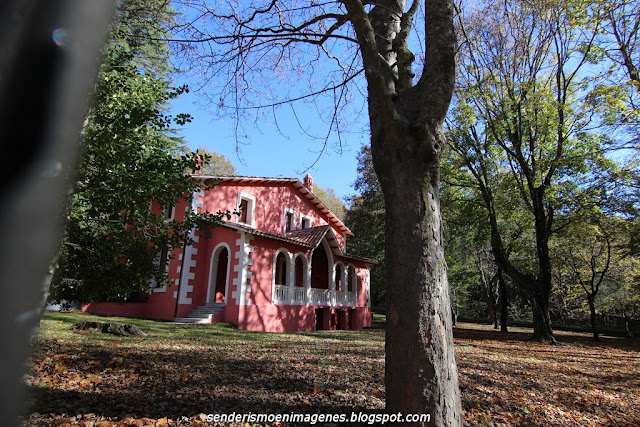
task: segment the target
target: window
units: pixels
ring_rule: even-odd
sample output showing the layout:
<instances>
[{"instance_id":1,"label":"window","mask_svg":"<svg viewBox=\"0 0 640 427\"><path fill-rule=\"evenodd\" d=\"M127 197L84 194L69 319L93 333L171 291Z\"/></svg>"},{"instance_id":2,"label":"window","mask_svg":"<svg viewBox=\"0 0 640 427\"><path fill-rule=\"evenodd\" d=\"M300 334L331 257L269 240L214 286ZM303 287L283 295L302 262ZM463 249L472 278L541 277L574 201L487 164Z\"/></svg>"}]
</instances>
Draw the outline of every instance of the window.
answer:
<instances>
[{"instance_id":1,"label":"window","mask_svg":"<svg viewBox=\"0 0 640 427\"><path fill-rule=\"evenodd\" d=\"M175 212L175 207L171 204L170 204L164 208L163 211L163 216L168 219L171 220L175 219L174 218Z\"/></svg>"},{"instance_id":2,"label":"window","mask_svg":"<svg viewBox=\"0 0 640 427\"><path fill-rule=\"evenodd\" d=\"M347 292L356 292L357 274L356 276L355 268L352 264L348 267L347 274Z\"/></svg>"},{"instance_id":3,"label":"window","mask_svg":"<svg viewBox=\"0 0 640 427\"><path fill-rule=\"evenodd\" d=\"M239 209L240 211L240 222L247 223L248 213L248 200L246 199L242 199L240 203Z\"/></svg>"},{"instance_id":4,"label":"window","mask_svg":"<svg viewBox=\"0 0 640 427\"><path fill-rule=\"evenodd\" d=\"M275 284L285 286L289 284L287 278L288 274L287 270L288 262L287 256L282 252L277 255L276 261Z\"/></svg>"},{"instance_id":5,"label":"window","mask_svg":"<svg viewBox=\"0 0 640 427\"><path fill-rule=\"evenodd\" d=\"M238 223L242 223L252 227L254 226L255 213L256 199L255 197L246 193L239 192L238 197L237 208L238 212L237 221Z\"/></svg>"},{"instance_id":6,"label":"window","mask_svg":"<svg viewBox=\"0 0 640 427\"><path fill-rule=\"evenodd\" d=\"M289 212L286 214L285 231L291 231L293 227L294 218L294 214L291 212Z\"/></svg>"},{"instance_id":7,"label":"window","mask_svg":"<svg viewBox=\"0 0 640 427\"><path fill-rule=\"evenodd\" d=\"M289 208L284 208L284 216L283 233L297 229L296 228L296 212L293 210Z\"/></svg>"},{"instance_id":8,"label":"window","mask_svg":"<svg viewBox=\"0 0 640 427\"><path fill-rule=\"evenodd\" d=\"M336 265L335 274L335 280L334 278L335 283L335 287L336 291L343 291L342 286L342 278L343 270L340 264Z\"/></svg>"},{"instance_id":9,"label":"window","mask_svg":"<svg viewBox=\"0 0 640 427\"><path fill-rule=\"evenodd\" d=\"M303 229L310 228L311 226L311 219L308 217L301 215L301 227L299 228Z\"/></svg>"}]
</instances>

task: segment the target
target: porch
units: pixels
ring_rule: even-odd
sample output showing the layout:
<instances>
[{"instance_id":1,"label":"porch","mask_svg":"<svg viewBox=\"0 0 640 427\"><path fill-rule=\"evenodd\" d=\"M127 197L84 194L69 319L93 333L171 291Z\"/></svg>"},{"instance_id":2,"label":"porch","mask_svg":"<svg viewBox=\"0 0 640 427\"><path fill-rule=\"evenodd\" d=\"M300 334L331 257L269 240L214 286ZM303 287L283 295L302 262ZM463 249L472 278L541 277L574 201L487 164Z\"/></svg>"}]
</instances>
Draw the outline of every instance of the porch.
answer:
<instances>
[{"instance_id":1,"label":"porch","mask_svg":"<svg viewBox=\"0 0 640 427\"><path fill-rule=\"evenodd\" d=\"M357 297L356 292L343 291L326 289L310 288L280 285L275 284L274 288L273 303L280 305L307 305L318 306L341 307L355 307L357 304Z\"/></svg>"}]
</instances>

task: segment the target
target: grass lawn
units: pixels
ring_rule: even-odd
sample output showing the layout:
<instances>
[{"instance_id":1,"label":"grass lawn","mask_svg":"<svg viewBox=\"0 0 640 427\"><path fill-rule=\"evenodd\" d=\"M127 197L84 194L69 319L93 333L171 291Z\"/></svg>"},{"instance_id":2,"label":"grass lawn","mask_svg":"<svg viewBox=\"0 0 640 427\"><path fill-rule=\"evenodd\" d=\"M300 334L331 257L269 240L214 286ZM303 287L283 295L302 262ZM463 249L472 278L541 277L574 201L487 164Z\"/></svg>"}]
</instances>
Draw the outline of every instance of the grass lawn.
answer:
<instances>
[{"instance_id":1,"label":"grass lawn","mask_svg":"<svg viewBox=\"0 0 640 427\"><path fill-rule=\"evenodd\" d=\"M185 325L134 319L113 319L134 324L147 333L148 337L125 337L71 330L71 325L78 320L106 320L107 318L77 313L47 313L41 323L40 338L24 381L28 388L27 410L23 421L25 425L81 425L97 427L103 425L205 425L206 414L256 413L381 413L384 407L384 317L375 317L374 328L361 331L326 331L290 334L271 334L240 331L227 324ZM640 425L640 343L636 340L605 338L599 343L590 342L588 335L558 332L562 346L546 346L525 341L528 331L514 328L512 333L503 334L481 325L460 324L454 333L466 425Z\"/></svg>"}]
</instances>

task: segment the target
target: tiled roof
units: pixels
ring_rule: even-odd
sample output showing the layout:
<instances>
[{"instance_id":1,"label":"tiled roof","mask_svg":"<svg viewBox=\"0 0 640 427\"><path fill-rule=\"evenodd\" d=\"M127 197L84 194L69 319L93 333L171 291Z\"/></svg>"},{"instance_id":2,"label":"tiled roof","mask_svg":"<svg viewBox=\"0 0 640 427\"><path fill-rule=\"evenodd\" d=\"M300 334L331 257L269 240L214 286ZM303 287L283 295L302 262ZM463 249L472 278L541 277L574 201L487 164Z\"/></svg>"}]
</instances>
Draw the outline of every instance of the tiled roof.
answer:
<instances>
[{"instance_id":1,"label":"tiled roof","mask_svg":"<svg viewBox=\"0 0 640 427\"><path fill-rule=\"evenodd\" d=\"M286 242L312 249L316 248L326 236L330 246L334 253L343 257L364 262L371 264L378 264L373 260L344 253L341 249L336 238L329 225L318 226L305 229L290 231L284 234L278 234L261 231L245 225L229 222L222 222L221 225L230 228L247 232L258 236Z\"/></svg>"},{"instance_id":2,"label":"tiled roof","mask_svg":"<svg viewBox=\"0 0 640 427\"><path fill-rule=\"evenodd\" d=\"M319 226L291 231L285 233L284 236L295 240L308 245L315 248L321 241L327 233L330 228L330 225L322 225L324 226Z\"/></svg>"},{"instance_id":3,"label":"tiled roof","mask_svg":"<svg viewBox=\"0 0 640 427\"><path fill-rule=\"evenodd\" d=\"M270 232L261 231L245 225L229 222L222 222L220 225L230 228L247 232L255 235L269 238L295 244L306 247L311 248L315 247L298 239L294 239L281 234L269 233Z\"/></svg>"}]
</instances>

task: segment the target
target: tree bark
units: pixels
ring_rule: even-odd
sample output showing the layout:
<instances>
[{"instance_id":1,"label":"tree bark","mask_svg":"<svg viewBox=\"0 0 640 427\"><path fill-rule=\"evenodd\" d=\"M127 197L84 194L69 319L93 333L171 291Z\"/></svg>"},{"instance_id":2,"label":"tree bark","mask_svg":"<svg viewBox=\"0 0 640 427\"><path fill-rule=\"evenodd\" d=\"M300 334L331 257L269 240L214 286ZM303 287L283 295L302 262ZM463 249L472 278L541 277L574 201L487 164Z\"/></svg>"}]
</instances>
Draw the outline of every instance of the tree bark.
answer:
<instances>
[{"instance_id":1,"label":"tree bark","mask_svg":"<svg viewBox=\"0 0 640 427\"><path fill-rule=\"evenodd\" d=\"M420 80L415 84L411 65L414 58L407 45L413 17L420 3L414 0L407 11L403 0L380 0L368 14L360 0L343 0L357 37L367 79L373 165L382 188L386 209L385 232L385 254L388 307L387 314L385 381L387 413L430 414L431 420L423 425L457 426L462 424L462 410L454 352L450 301L442 237L439 189L440 161L445 140L442 126L453 94L455 75L455 55L456 41L453 26L453 4L451 0L432 0L424 3L425 25L425 60Z\"/></svg>"},{"instance_id":2,"label":"tree bark","mask_svg":"<svg viewBox=\"0 0 640 427\"><path fill-rule=\"evenodd\" d=\"M531 340L543 343L549 343L556 344L557 342L553 334L549 312L549 298L550 294L546 292L537 292L534 290L532 294L532 299L533 327L534 331Z\"/></svg>"},{"instance_id":3,"label":"tree bark","mask_svg":"<svg viewBox=\"0 0 640 427\"><path fill-rule=\"evenodd\" d=\"M388 309L386 341L386 408L389 413L427 413L431 415L431 425L461 425L461 412L457 370L454 355L451 312L442 237L438 185L439 157L432 158L426 168L416 167L417 160L403 159L400 163L395 156L377 155L376 163L384 190L386 206L386 253ZM409 133L396 142L403 145L413 137Z\"/></svg>"}]
</instances>

